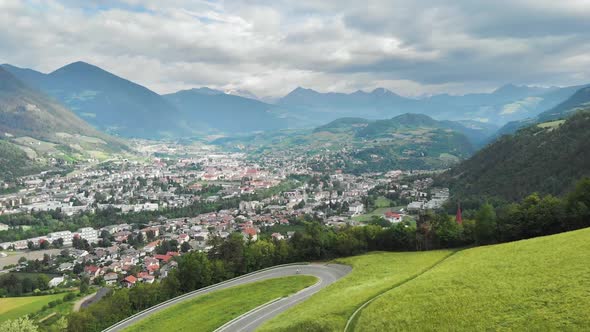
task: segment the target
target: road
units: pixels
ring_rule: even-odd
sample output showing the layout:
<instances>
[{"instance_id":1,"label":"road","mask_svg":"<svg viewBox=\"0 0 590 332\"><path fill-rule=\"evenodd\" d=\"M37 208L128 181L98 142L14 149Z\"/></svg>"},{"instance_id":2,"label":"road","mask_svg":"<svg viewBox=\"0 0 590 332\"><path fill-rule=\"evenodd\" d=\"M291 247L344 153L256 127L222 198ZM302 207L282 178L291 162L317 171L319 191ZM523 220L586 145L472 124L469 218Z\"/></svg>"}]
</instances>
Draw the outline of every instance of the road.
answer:
<instances>
[{"instance_id":1,"label":"road","mask_svg":"<svg viewBox=\"0 0 590 332\"><path fill-rule=\"evenodd\" d=\"M263 280L274 278L296 275L298 270L300 275L311 275L316 277L320 280L316 284L286 298L264 305L241 316L225 324L217 331L252 331L264 322L293 306L303 301L323 288L343 277L351 271L351 267L338 264L303 264L299 265L293 265L281 266L256 272L236 278L189 293L170 300L143 311L104 330L103 332L107 332L120 331L155 313L195 297L219 290Z\"/></svg>"},{"instance_id":2,"label":"road","mask_svg":"<svg viewBox=\"0 0 590 332\"><path fill-rule=\"evenodd\" d=\"M107 288L103 287L104 288L101 288L96 292L86 296L80 300L75 303L73 311L79 311L81 307L82 308L85 308L92 304L97 302L101 299L106 295L107 295L110 290L111 289Z\"/></svg>"}]
</instances>

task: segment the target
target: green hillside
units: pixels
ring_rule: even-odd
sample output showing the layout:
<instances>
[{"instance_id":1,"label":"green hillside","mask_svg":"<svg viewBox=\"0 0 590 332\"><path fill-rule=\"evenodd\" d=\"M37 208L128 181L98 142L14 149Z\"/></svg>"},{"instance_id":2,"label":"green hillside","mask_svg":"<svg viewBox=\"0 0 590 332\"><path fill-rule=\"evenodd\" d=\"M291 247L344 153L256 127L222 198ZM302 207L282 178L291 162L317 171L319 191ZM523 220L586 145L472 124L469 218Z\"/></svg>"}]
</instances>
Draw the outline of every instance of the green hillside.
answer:
<instances>
[{"instance_id":1,"label":"green hillside","mask_svg":"<svg viewBox=\"0 0 590 332\"><path fill-rule=\"evenodd\" d=\"M437 251L398 253L392 252L372 253L338 260L339 263L351 265L353 269L350 274L319 292L303 303L284 312L261 326L259 331L342 331L348 319L358 307L375 296L390 289L396 285L404 282L427 270L450 255L453 251L445 250Z\"/></svg>"},{"instance_id":2,"label":"green hillside","mask_svg":"<svg viewBox=\"0 0 590 332\"><path fill-rule=\"evenodd\" d=\"M13 144L4 140L0 140L0 180L11 181L18 177L42 171L41 165L30 159L24 151Z\"/></svg>"},{"instance_id":3,"label":"green hillside","mask_svg":"<svg viewBox=\"0 0 590 332\"><path fill-rule=\"evenodd\" d=\"M353 330L360 331L487 331L491 330L540 331L581 331L590 329L590 236L590 228L577 231L493 246L480 247L459 252L423 275L388 292L362 310Z\"/></svg>"},{"instance_id":4,"label":"green hillside","mask_svg":"<svg viewBox=\"0 0 590 332\"><path fill-rule=\"evenodd\" d=\"M388 120L370 120L359 118L342 118L311 130L285 130L240 137L217 139L214 143L228 148L243 150L255 153L294 151L308 155L332 153L335 160L339 160L340 164L331 166L344 169L350 172L362 172L385 171L393 169L429 169L447 167L471 155L475 151L469 136L485 136L484 131L466 127L458 123L447 121L437 121L427 116L419 114L404 114ZM320 169L328 166L317 164L310 167Z\"/></svg>"},{"instance_id":5,"label":"green hillside","mask_svg":"<svg viewBox=\"0 0 590 332\"><path fill-rule=\"evenodd\" d=\"M497 197L507 200L518 200L534 192L545 194L560 195L571 189L574 183L582 177L590 175L590 122L590 112L579 112L563 122L552 122L548 125L533 125L514 134L505 136L483 149L467 160L454 167L440 178L441 182L450 187L452 194L460 198L479 197Z\"/></svg>"}]
</instances>

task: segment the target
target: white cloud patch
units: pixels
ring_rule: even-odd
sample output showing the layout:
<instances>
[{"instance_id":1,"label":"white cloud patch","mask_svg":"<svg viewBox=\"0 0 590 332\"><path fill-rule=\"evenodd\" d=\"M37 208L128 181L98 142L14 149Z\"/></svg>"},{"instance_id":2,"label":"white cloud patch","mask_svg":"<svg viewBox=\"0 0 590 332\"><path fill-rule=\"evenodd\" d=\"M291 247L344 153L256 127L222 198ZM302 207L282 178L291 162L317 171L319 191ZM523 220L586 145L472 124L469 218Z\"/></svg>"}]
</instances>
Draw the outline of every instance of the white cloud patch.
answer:
<instances>
[{"instance_id":1,"label":"white cloud patch","mask_svg":"<svg viewBox=\"0 0 590 332\"><path fill-rule=\"evenodd\" d=\"M516 102L504 105L500 114L505 115L512 114L528 110L538 105L544 98L538 97L528 97Z\"/></svg>"},{"instance_id":2,"label":"white cloud patch","mask_svg":"<svg viewBox=\"0 0 590 332\"><path fill-rule=\"evenodd\" d=\"M590 48L590 8L584 0L563 1L503 0L477 3L466 0L370 0L363 2L348 0L311 1L261 0L226 1L152 0L28 0L22 1L0 1L0 61L43 71L49 71L78 60L90 62L162 93L198 86L208 86L220 89L247 89L258 95L282 95L299 85L323 91L351 91L382 86L410 96L446 92L455 94L492 89L507 82L519 84L564 85L587 83ZM522 104L505 106L505 112L518 112L529 100Z\"/></svg>"}]
</instances>

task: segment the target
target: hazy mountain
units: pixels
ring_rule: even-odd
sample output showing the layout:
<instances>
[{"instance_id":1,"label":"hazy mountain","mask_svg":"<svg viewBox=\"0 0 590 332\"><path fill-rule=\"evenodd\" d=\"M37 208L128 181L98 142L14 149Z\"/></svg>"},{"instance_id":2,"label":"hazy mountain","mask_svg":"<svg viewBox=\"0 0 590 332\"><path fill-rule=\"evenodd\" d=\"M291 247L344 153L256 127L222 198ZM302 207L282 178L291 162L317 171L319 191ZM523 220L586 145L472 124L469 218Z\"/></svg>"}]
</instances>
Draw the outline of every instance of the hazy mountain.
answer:
<instances>
[{"instance_id":1,"label":"hazy mountain","mask_svg":"<svg viewBox=\"0 0 590 332\"><path fill-rule=\"evenodd\" d=\"M19 165L24 168L37 169L32 160L46 157L59 158L66 160L95 157L106 153L119 151L125 147L123 142L98 131L55 100L34 89L29 87L6 70L0 68L0 138L5 140L2 147L1 168L16 168L5 165ZM23 162L23 155L28 155L29 162ZM10 173L16 176L21 174L18 170ZM16 148L22 149L17 154Z\"/></svg>"},{"instance_id":2,"label":"hazy mountain","mask_svg":"<svg viewBox=\"0 0 590 332\"><path fill-rule=\"evenodd\" d=\"M459 197L481 196L498 197L509 200L518 200L534 192L558 195L567 192L580 177L590 175L590 129L590 104L586 111L582 111L572 116L565 121L554 121L535 124L519 131L515 134L504 136L475 154L474 156L458 165L442 176L441 180L450 186L453 194Z\"/></svg>"},{"instance_id":3,"label":"hazy mountain","mask_svg":"<svg viewBox=\"0 0 590 332\"><path fill-rule=\"evenodd\" d=\"M567 117L578 110L587 108L590 103L590 87L583 87L578 89L567 99L558 105L543 112L534 117L508 123L498 130L496 136L499 136L516 132L520 128L534 124ZM575 87L570 87L569 90Z\"/></svg>"},{"instance_id":4,"label":"hazy mountain","mask_svg":"<svg viewBox=\"0 0 590 332\"><path fill-rule=\"evenodd\" d=\"M440 120L482 120L495 125L502 125L509 121L522 119L536 115L542 111L554 106L566 99L575 92L576 87L559 88L555 87L532 87L507 84L490 93L478 93L455 96L445 94L417 99L406 98L398 95L386 89L379 88L370 92L358 91L349 94L341 93L321 93L311 89L297 88L279 100L277 104L286 107L292 112L312 118L317 122L333 120L340 117L350 117L361 116L372 119L385 118L409 112L425 114Z\"/></svg>"},{"instance_id":5,"label":"hazy mountain","mask_svg":"<svg viewBox=\"0 0 590 332\"><path fill-rule=\"evenodd\" d=\"M273 130L287 128L288 124L286 119L282 118L280 114L273 111L274 106L255 100L238 96L226 94L220 91L204 88L185 90L171 94L163 95L164 98L182 112L182 117L189 123L199 123L207 128L223 132L232 133L245 133L263 130Z\"/></svg>"},{"instance_id":6,"label":"hazy mountain","mask_svg":"<svg viewBox=\"0 0 590 332\"><path fill-rule=\"evenodd\" d=\"M75 62L48 74L44 74L27 69L5 66L5 68L24 81L31 85L56 98L97 128L124 136L153 137L172 136L184 132L179 125L179 112L163 98L154 92L142 86L112 74L98 67L82 62Z\"/></svg>"},{"instance_id":7,"label":"hazy mountain","mask_svg":"<svg viewBox=\"0 0 590 332\"><path fill-rule=\"evenodd\" d=\"M255 94L247 90L235 89L231 89L229 90L225 90L224 92L229 95L232 95L247 98L255 100L260 100Z\"/></svg>"}]
</instances>

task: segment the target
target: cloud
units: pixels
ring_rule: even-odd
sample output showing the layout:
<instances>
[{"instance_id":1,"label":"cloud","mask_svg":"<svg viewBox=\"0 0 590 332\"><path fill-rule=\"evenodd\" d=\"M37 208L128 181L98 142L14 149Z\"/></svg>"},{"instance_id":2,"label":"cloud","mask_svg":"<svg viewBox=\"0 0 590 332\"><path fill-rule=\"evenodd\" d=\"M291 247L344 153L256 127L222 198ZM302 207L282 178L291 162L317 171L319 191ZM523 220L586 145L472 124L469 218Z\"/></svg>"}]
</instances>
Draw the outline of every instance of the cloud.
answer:
<instances>
[{"instance_id":1,"label":"cloud","mask_svg":"<svg viewBox=\"0 0 590 332\"><path fill-rule=\"evenodd\" d=\"M221 89L248 89L258 95L282 95L299 85L325 91L351 91L382 86L406 95L419 95L443 92L454 93L489 90L505 83L552 85L570 85L589 82L590 44L590 8L585 1L519 0L479 1L457 0L370 0L362 2L348 0L300 1L275 0L211 1L169 0L96 0L90 1L58 0L0 1L0 61L44 71L51 71L68 63L79 60L90 62L162 93L203 85Z\"/></svg>"}]
</instances>

